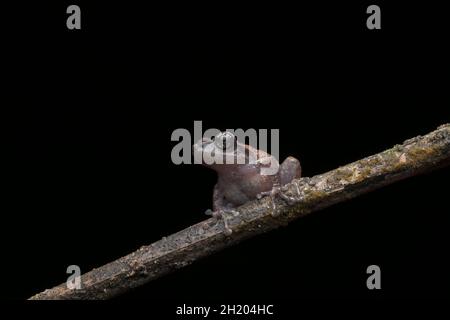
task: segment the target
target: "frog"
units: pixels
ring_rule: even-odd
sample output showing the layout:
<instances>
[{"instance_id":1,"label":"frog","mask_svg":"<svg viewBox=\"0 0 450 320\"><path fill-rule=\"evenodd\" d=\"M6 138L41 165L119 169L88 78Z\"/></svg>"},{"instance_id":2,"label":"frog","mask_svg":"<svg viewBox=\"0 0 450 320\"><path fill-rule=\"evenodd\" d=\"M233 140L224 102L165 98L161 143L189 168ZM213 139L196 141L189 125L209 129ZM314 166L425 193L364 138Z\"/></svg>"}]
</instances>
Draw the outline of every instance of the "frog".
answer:
<instances>
[{"instance_id":1,"label":"frog","mask_svg":"<svg viewBox=\"0 0 450 320\"><path fill-rule=\"evenodd\" d=\"M213 190L212 210L208 209L205 213L215 218L224 220L226 234L230 235L232 231L227 222L226 215L231 214L236 217L239 213L236 208L250 201L267 196L271 196L273 205L272 215L276 216L278 212L275 206L274 197L278 195L289 202L293 199L282 193L281 187L301 177L302 168L299 160L291 156L287 157L280 165L275 156L242 142L230 131L221 132L210 138L204 137L193 145L194 156L201 157L202 165L213 170L217 173L218 178Z\"/></svg>"}]
</instances>

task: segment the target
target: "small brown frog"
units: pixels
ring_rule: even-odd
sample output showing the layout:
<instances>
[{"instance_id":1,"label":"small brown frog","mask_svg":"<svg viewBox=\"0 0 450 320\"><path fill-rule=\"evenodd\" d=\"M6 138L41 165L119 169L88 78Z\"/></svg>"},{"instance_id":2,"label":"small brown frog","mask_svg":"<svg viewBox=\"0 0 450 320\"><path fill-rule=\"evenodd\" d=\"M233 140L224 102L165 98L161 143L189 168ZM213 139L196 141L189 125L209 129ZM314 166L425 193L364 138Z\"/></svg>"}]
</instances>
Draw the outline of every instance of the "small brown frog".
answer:
<instances>
[{"instance_id":1,"label":"small brown frog","mask_svg":"<svg viewBox=\"0 0 450 320\"><path fill-rule=\"evenodd\" d=\"M287 157L280 166L275 157L263 151L242 143L230 132L221 132L212 139L204 138L193 145L194 156L202 156L202 164L218 172L218 181L214 188L213 195L213 211L209 210L205 213L217 218L223 217L224 221L226 234L231 234L232 230L228 226L223 213L239 214L235 208L249 201L268 195L273 196L281 193L280 188L294 179L301 177L301 164L295 157ZM274 215L276 210L272 210Z\"/></svg>"}]
</instances>

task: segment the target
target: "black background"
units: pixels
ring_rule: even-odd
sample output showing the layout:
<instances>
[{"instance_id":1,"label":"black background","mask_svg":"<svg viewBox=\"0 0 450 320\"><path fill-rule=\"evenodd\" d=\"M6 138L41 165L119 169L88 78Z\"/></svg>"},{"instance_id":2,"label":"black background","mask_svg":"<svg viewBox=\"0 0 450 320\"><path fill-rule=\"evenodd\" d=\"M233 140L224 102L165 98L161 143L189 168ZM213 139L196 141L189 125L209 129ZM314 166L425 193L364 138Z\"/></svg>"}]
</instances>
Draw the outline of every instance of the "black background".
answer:
<instances>
[{"instance_id":1,"label":"black background","mask_svg":"<svg viewBox=\"0 0 450 320\"><path fill-rule=\"evenodd\" d=\"M175 143L170 140L172 131L180 127L193 131L193 120L203 120L203 128L280 128L281 159L291 154L301 160L304 176L312 176L381 151L414 136L424 134L449 121L448 93L449 55L444 9L429 2L381 3L382 30L366 29L366 7L373 3L321 2L294 6L256 3L252 5L170 4L163 7L126 2L58 1L25 4L4 11L5 66L3 92L5 156L2 204L2 299L22 299L65 281L67 265L78 264L83 273L206 218L202 213L210 207L215 174L200 166L171 164L170 153ZM256 237L118 298L168 300L177 303L221 303L229 301L272 303L286 299L323 298L443 298L448 295L448 170L441 170L392 185L301 219L284 228ZM382 267L382 290L370 291L366 288L366 267L374 263ZM67 30L65 10L69 4L79 4L82 11L82 30Z\"/></svg>"}]
</instances>

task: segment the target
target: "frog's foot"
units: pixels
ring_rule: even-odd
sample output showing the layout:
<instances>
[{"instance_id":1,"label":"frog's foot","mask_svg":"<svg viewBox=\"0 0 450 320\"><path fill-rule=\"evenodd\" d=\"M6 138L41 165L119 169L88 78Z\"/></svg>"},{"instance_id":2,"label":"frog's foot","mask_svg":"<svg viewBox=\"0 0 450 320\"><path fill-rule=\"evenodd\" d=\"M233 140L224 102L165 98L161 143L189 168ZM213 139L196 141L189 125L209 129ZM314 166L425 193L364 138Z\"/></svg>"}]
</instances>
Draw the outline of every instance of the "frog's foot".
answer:
<instances>
[{"instance_id":1,"label":"frog's foot","mask_svg":"<svg viewBox=\"0 0 450 320\"><path fill-rule=\"evenodd\" d=\"M295 197L292 197L285 194L283 188L285 187L279 187L278 192L278 194L288 205L292 205L298 201ZM297 189L298 191L298 186Z\"/></svg>"},{"instance_id":2,"label":"frog's foot","mask_svg":"<svg viewBox=\"0 0 450 320\"><path fill-rule=\"evenodd\" d=\"M239 214L239 212L235 210L229 209L225 210L221 209L222 210L212 211L211 209L207 209L209 210L206 210L205 214L211 216L217 220L217 221L222 220L223 220L225 233L227 235L231 235L233 231L232 230L229 226L228 223L228 218L225 216L230 214L234 216L240 215Z\"/></svg>"},{"instance_id":3,"label":"frog's foot","mask_svg":"<svg viewBox=\"0 0 450 320\"><path fill-rule=\"evenodd\" d=\"M257 195L257 199L260 199L265 196L269 196L271 198L272 206L272 210L271 215L275 217L279 215L281 211L277 208L275 198L277 196L281 198L285 201L290 205L294 204L296 201L296 199L287 195L283 193L282 187L278 184L274 184L273 188L269 191L261 192L261 193Z\"/></svg>"}]
</instances>

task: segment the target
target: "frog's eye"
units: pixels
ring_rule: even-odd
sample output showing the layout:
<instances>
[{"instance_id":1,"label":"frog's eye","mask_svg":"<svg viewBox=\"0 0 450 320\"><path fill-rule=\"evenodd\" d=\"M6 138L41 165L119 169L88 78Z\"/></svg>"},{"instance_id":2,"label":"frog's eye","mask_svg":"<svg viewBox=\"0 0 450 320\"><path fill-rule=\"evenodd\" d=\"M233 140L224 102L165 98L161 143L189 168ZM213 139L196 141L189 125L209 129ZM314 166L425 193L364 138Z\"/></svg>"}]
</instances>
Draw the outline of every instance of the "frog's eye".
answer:
<instances>
[{"instance_id":1,"label":"frog's eye","mask_svg":"<svg viewBox=\"0 0 450 320\"><path fill-rule=\"evenodd\" d=\"M236 137L230 132L223 132L225 133L220 133L215 137L214 142L218 148L221 148L222 150L226 150L228 149L235 144Z\"/></svg>"}]
</instances>

